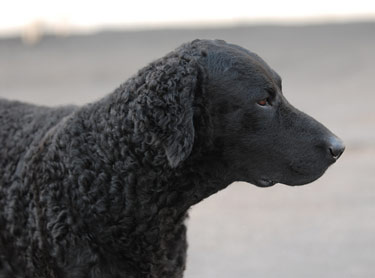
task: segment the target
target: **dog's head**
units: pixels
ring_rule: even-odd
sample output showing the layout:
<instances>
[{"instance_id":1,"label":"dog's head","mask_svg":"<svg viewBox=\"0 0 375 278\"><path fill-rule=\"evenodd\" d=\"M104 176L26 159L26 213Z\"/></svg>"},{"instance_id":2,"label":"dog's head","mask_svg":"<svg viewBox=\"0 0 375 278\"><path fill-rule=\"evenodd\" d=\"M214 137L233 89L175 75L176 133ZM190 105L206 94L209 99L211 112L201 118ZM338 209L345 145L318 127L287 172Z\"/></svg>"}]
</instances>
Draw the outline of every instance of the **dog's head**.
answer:
<instances>
[{"instance_id":1,"label":"dog's head","mask_svg":"<svg viewBox=\"0 0 375 278\"><path fill-rule=\"evenodd\" d=\"M288 102L283 94L280 76L273 70L257 55L241 47L220 41L198 41L202 54L199 59L199 63L205 71L205 79L203 85L205 89L205 93L210 101L210 113L213 126L213 139L215 147L220 155L220 159L224 160L235 180L246 181L262 187L270 186L276 183L282 183L290 185L299 185L311 182L320 177L330 165L336 161L344 151L344 145L342 141L316 120L295 108Z\"/></svg>"},{"instance_id":2,"label":"dog's head","mask_svg":"<svg viewBox=\"0 0 375 278\"><path fill-rule=\"evenodd\" d=\"M142 77L140 84L145 80L149 80L148 85L141 87L145 92L140 102L142 110L150 118L147 122L157 123L156 127L157 136L165 148L165 153L171 167L176 168L189 159L193 163L194 157L206 155L210 158L199 160L210 165L204 165L217 173L222 172L233 181L245 181L264 187L279 183L294 185L309 183L320 177L330 165L338 159L344 150L343 142L316 120L293 107L286 99L282 92L281 79L259 56L243 48L221 41L197 40L183 46L145 68L146 77ZM201 148L202 142L207 145L207 150ZM149 97L154 93L154 99Z\"/></svg>"}]
</instances>

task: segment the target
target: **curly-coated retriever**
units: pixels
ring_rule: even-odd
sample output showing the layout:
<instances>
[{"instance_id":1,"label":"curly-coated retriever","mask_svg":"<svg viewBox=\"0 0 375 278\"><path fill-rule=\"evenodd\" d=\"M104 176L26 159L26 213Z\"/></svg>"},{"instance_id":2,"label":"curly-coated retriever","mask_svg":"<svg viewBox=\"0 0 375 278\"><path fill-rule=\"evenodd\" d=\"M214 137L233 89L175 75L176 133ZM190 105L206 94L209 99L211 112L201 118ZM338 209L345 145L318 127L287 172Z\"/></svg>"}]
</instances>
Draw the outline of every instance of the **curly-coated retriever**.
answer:
<instances>
[{"instance_id":1,"label":"curly-coated retriever","mask_svg":"<svg viewBox=\"0 0 375 278\"><path fill-rule=\"evenodd\" d=\"M343 143L320 123L289 104L282 93L280 77L257 55L238 46L221 41L197 40L182 46L164 57L148 65L109 95L97 102L80 107L75 106L54 108L36 106L13 101L0 100L0 277L4 278L17 277L67 277L71 278L122 277L130 278L145 277L183 277L187 249L185 220L190 207L235 181L244 181L263 187L281 183L292 185L306 184L320 177L331 164L335 162L345 149Z\"/></svg>"}]
</instances>

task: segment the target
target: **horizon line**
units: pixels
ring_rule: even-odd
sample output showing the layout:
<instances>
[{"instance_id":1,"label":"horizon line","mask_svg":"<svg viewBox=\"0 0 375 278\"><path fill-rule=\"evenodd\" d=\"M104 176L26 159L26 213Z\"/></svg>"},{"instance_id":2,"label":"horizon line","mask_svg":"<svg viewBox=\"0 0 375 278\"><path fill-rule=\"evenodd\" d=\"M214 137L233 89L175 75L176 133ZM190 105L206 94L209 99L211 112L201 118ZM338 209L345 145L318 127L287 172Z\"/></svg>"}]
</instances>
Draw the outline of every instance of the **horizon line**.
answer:
<instances>
[{"instance_id":1,"label":"horizon line","mask_svg":"<svg viewBox=\"0 0 375 278\"><path fill-rule=\"evenodd\" d=\"M52 24L41 21L36 21L21 27L17 27L10 30L8 29L0 30L0 39L20 38L27 44L32 44L40 40L42 37L52 35L64 37L79 35L88 35L103 32L122 32L131 32L159 30L171 30L206 29L233 28L242 27L271 26L283 26L287 27L300 26L333 25L340 24L375 23L375 14L370 13L365 15L356 15L340 16L334 15L290 17L266 17L250 19L249 18L237 19L230 19L182 21L146 22L111 24L100 24L89 26L84 26L68 24Z\"/></svg>"}]
</instances>

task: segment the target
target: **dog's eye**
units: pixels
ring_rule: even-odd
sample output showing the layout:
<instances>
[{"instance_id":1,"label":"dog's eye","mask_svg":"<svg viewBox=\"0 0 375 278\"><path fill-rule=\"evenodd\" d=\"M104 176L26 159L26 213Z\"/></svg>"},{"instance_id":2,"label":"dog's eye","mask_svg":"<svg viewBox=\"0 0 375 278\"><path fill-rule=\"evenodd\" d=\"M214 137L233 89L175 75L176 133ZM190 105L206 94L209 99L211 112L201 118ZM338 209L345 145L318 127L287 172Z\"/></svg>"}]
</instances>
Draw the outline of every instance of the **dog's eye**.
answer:
<instances>
[{"instance_id":1,"label":"dog's eye","mask_svg":"<svg viewBox=\"0 0 375 278\"><path fill-rule=\"evenodd\" d=\"M257 104L261 106L265 106L269 104L269 102L268 98L267 98L257 101Z\"/></svg>"}]
</instances>

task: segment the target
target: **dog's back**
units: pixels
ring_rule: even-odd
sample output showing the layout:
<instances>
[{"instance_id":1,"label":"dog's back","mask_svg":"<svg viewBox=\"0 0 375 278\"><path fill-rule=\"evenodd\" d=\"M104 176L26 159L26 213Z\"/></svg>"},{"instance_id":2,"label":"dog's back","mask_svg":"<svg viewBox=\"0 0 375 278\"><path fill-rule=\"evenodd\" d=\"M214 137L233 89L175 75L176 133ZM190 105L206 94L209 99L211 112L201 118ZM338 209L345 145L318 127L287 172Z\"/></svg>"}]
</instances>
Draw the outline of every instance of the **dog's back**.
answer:
<instances>
[{"instance_id":1,"label":"dog's back","mask_svg":"<svg viewBox=\"0 0 375 278\"><path fill-rule=\"evenodd\" d=\"M0 99L0 183L0 187L5 187L11 184L14 175L18 164L30 145L39 140L47 130L56 124L65 116L72 112L75 107L52 108L33 105L15 101L9 101L4 99Z\"/></svg>"},{"instance_id":2,"label":"dog's back","mask_svg":"<svg viewBox=\"0 0 375 278\"><path fill-rule=\"evenodd\" d=\"M20 158L25 152L32 142L34 138L33 133L37 133L38 127L37 129L38 121L36 121L38 112L35 106L15 101L1 100L0 103L0 146L1 144L0 153L0 172L1 186L3 187L11 183L12 177L16 169L16 166Z\"/></svg>"},{"instance_id":3,"label":"dog's back","mask_svg":"<svg viewBox=\"0 0 375 278\"><path fill-rule=\"evenodd\" d=\"M12 177L15 173L18 164L29 147L40 139L47 130L56 124L65 116L72 112L75 107L66 107L54 108L46 107L23 103L18 101L11 101L3 99L0 99L0 182L0 186L3 187L9 185L12 181Z\"/></svg>"}]
</instances>

